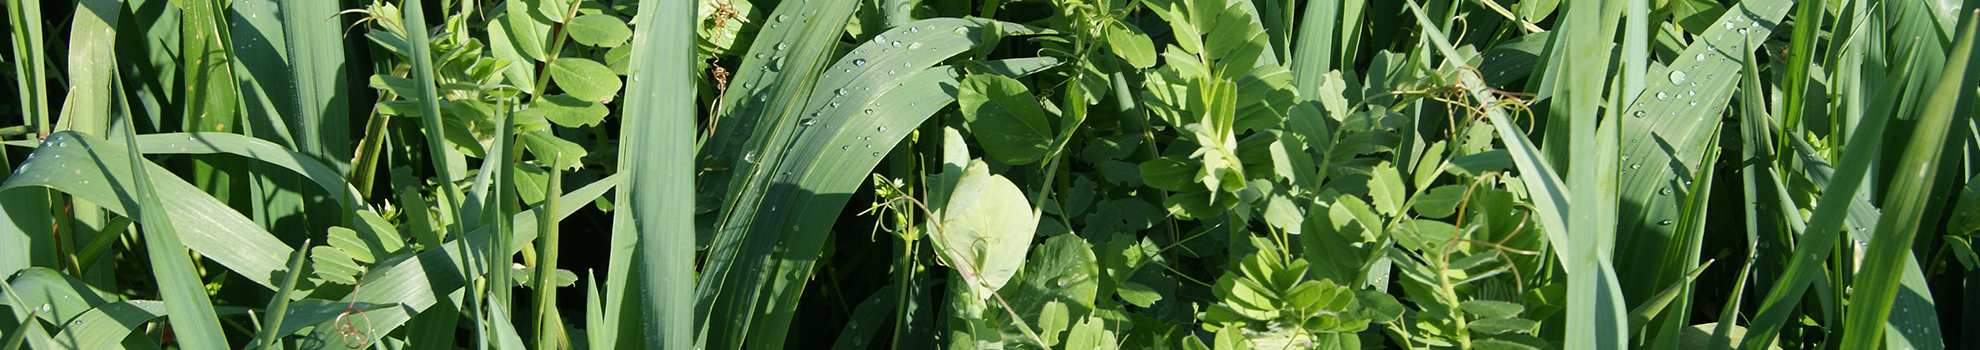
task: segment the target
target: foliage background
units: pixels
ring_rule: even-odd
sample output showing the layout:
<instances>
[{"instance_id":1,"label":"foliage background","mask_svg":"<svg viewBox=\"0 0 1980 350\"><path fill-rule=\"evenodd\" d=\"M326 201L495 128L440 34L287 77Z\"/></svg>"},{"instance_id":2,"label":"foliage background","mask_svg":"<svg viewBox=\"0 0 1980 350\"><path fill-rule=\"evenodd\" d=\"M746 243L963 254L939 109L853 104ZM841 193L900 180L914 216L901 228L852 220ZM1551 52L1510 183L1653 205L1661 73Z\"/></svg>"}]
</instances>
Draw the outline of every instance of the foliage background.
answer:
<instances>
[{"instance_id":1,"label":"foliage background","mask_svg":"<svg viewBox=\"0 0 1980 350\"><path fill-rule=\"evenodd\" d=\"M1895 348L1974 348L1972 235L1980 230L1973 103L1980 73L1970 60L1980 0L553 0L454 1L192 0L4 0L9 27L0 108L0 311L0 349L151 348L850 348L1490 348Z\"/></svg>"}]
</instances>

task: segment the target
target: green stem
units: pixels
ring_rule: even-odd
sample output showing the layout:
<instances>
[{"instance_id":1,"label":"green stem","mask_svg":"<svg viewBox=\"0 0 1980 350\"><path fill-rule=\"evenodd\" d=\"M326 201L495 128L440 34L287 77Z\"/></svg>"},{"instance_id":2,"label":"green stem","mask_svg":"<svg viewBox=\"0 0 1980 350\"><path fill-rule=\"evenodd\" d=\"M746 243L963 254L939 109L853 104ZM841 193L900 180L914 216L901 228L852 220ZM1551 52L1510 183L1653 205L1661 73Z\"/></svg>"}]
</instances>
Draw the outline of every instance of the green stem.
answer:
<instances>
[{"instance_id":1,"label":"green stem","mask_svg":"<svg viewBox=\"0 0 1980 350\"><path fill-rule=\"evenodd\" d=\"M557 59L566 42L569 34L565 27L570 21L576 17L582 0L575 0L569 6L565 17L554 26L550 50L545 52L545 57L543 63L547 64ZM532 99L539 98L548 83L549 75L544 67L539 66L537 80L530 95Z\"/></svg>"}]
</instances>

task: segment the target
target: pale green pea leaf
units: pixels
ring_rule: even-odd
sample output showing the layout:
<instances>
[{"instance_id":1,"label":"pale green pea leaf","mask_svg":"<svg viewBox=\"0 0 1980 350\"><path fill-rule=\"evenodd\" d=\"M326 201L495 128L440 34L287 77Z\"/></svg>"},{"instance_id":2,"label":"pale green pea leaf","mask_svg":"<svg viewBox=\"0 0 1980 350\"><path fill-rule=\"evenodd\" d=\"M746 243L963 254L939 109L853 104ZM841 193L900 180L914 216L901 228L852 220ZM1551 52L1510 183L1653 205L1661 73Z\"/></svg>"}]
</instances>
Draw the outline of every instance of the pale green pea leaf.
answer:
<instances>
[{"instance_id":1,"label":"pale green pea leaf","mask_svg":"<svg viewBox=\"0 0 1980 350\"><path fill-rule=\"evenodd\" d=\"M1440 186L1431 189L1425 193L1414 198L1413 208L1420 216L1431 218L1443 218L1454 214L1458 205L1466 198L1466 186L1453 184Z\"/></svg>"},{"instance_id":2,"label":"pale green pea leaf","mask_svg":"<svg viewBox=\"0 0 1980 350\"><path fill-rule=\"evenodd\" d=\"M1116 291L1122 300L1139 307L1150 307L1155 302L1164 299L1160 293L1148 286L1140 283L1130 281L1119 284Z\"/></svg>"},{"instance_id":3,"label":"pale green pea leaf","mask_svg":"<svg viewBox=\"0 0 1980 350\"><path fill-rule=\"evenodd\" d=\"M1406 190L1402 179L1395 167L1387 162L1382 162L1375 167L1373 176L1369 181L1369 194L1377 211L1390 216L1398 216L1401 212L1401 205L1406 200L1405 196Z\"/></svg>"},{"instance_id":4,"label":"pale green pea leaf","mask_svg":"<svg viewBox=\"0 0 1980 350\"><path fill-rule=\"evenodd\" d=\"M1141 33L1139 29L1127 24L1123 24L1119 26L1108 26L1106 30L1106 38L1112 51L1131 65L1140 69L1146 69L1152 67L1157 63L1156 56L1152 42L1146 34Z\"/></svg>"},{"instance_id":5,"label":"pale green pea leaf","mask_svg":"<svg viewBox=\"0 0 1980 350\"><path fill-rule=\"evenodd\" d=\"M624 21L615 16L602 14L580 16L564 26L572 39L582 44L601 47L616 47L625 43L633 34Z\"/></svg>"},{"instance_id":6,"label":"pale green pea leaf","mask_svg":"<svg viewBox=\"0 0 1980 350\"><path fill-rule=\"evenodd\" d=\"M1066 349L1088 349L1097 350L1116 349L1115 333L1105 328L1105 321L1098 317L1089 317L1073 327L1066 342Z\"/></svg>"},{"instance_id":7,"label":"pale green pea leaf","mask_svg":"<svg viewBox=\"0 0 1980 350\"><path fill-rule=\"evenodd\" d=\"M612 70L604 65L590 59L566 57L551 62L547 68L557 86L570 95L586 101L606 102L611 100L623 86L622 82Z\"/></svg>"},{"instance_id":8,"label":"pale green pea leaf","mask_svg":"<svg viewBox=\"0 0 1980 350\"><path fill-rule=\"evenodd\" d=\"M563 139L544 131L531 131L518 134L527 149L536 156L539 161L554 159L553 167L567 171L574 171L582 166L581 159L587 155L587 151L580 145Z\"/></svg>"},{"instance_id":9,"label":"pale green pea leaf","mask_svg":"<svg viewBox=\"0 0 1980 350\"><path fill-rule=\"evenodd\" d=\"M1005 177L988 173L988 164L979 160L972 163L962 177L945 210L950 216L942 222L943 229L939 231L952 266L962 271L977 296L986 296L1005 285L1022 265L1035 228L1036 220L1012 218L1030 218L1032 213L1022 192Z\"/></svg>"},{"instance_id":10,"label":"pale green pea leaf","mask_svg":"<svg viewBox=\"0 0 1980 350\"><path fill-rule=\"evenodd\" d=\"M1474 320L1467 324L1466 328L1471 331L1483 334L1498 334L1511 332L1526 333L1532 332L1539 327L1536 321L1516 318L1488 318L1486 319Z\"/></svg>"},{"instance_id":11,"label":"pale green pea leaf","mask_svg":"<svg viewBox=\"0 0 1980 350\"><path fill-rule=\"evenodd\" d=\"M972 132L989 155L1006 164L1021 165L1038 161L1045 156L1053 139L1053 134L1041 106L1024 84L1014 79L998 75L971 75L963 80L958 101Z\"/></svg>"},{"instance_id":12,"label":"pale green pea leaf","mask_svg":"<svg viewBox=\"0 0 1980 350\"><path fill-rule=\"evenodd\" d=\"M511 45L522 58L532 61L540 62L546 60L547 43L550 41L549 34L551 19L535 9L532 3L545 0L518 0L506 2L507 33Z\"/></svg>"},{"instance_id":13,"label":"pale green pea leaf","mask_svg":"<svg viewBox=\"0 0 1980 350\"><path fill-rule=\"evenodd\" d=\"M532 108L523 112L540 111L543 118L557 125L571 128L596 125L611 111L602 104L577 98L570 95L560 94L556 95L548 95L532 104Z\"/></svg>"},{"instance_id":14,"label":"pale green pea leaf","mask_svg":"<svg viewBox=\"0 0 1980 350\"><path fill-rule=\"evenodd\" d=\"M1524 305L1509 302L1486 300L1471 300L1460 303L1459 307L1467 313L1484 318L1503 318L1516 317L1525 309Z\"/></svg>"},{"instance_id":15,"label":"pale green pea leaf","mask_svg":"<svg viewBox=\"0 0 1980 350\"><path fill-rule=\"evenodd\" d=\"M1039 335L1045 342L1047 346L1054 346L1060 343L1060 333L1065 331L1069 323L1069 317L1067 308L1063 303L1052 301L1047 303L1040 312L1039 321Z\"/></svg>"}]
</instances>

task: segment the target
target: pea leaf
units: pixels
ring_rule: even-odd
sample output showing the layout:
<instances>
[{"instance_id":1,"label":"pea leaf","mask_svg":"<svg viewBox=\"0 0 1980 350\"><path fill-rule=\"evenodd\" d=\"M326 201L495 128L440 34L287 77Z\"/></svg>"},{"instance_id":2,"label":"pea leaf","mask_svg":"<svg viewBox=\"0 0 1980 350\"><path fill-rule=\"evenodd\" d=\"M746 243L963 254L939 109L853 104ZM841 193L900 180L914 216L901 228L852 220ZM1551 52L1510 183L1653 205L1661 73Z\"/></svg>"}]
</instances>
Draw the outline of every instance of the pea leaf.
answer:
<instances>
[{"instance_id":1,"label":"pea leaf","mask_svg":"<svg viewBox=\"0 0 1980 350\"><path fill-rule=\"evenodd\" d=\"M986 296L1006 284L1025 262L1027 249L1035 228L1036 220L1012 218L1030 218L1031 212L1024 195L1016 186L1003 176L989 174L987 163L977 159L966 169L944 211L949 216L943 220L941 233L944 253L948 255L953 266L962 272L977 296Z\"/></svg>"},{"instance_id":2,"label":"pea leaf","mask_svg":"<svg viewBox=\"0 0 1980 350\"><path fill-rule=\"evenodd\" d=\"M570 95L586 101L605 102L610 101L623 86L618 76L609 68L595 61L582 58L560 58L551 62L548 69L557 86Z\"/></svg>"},{"instance_id":3,"label":"pea leaf","mask_svg":"<svg viewBox=\"0 0 1980 350\"><path fill-rule=\"evenodd\" d=\"M1131 25L1118 26L1108 26L1106 33L1106 38L1113 52L1134 67L1142 69L1150 68L1156 64L1156 56L1151 39Z\"/></svg>"},{"instance_id":4,"label":"pea leaf","mask_svg":"<svg viewBox=\"0 0 1980 350\"><path fill-rule=\"evenodd\" d=\"M1514 317L1524 311L1524 306L1520 304L1500 301L1482 300L1472 300L1463 302L1459 305L1461 309L1467 313L1487 318L1503 318Z\"/></svg>"},{"instance_id":5,"label":"pea leaf","mask_svg":"<svg viewBox=\"0 0 1980 350\"><path fill-rule=\"evenodd\" d=\"M625 43L631 36L632 32L624 21L615 16L600 14L579 16L566 25L571 38L581 44L602 47L616 47Z\"/></svg>"},{"instance_id":6,"label":"pea leaf","mask_svg":"<svg viewBox=\"0 0 1980 350\"><path fill-rule=\"evenodd\" d=\"M1023 83L1004 76L983 74L970 76L964 79L958 100L967 123L989 156L1009 165L1024 165L1040 160L1048 151L1053 138L1051 128L1038 101L1033 97Z\"/></svg>"},{"instance_id":7,"label":"pea leaf","mask_svg":"<svg viewBox=\"0 0 1980 350\"><path fill-rule=\"evenodd\" d=\"M521 133L519 137L526 148L540 160L558 159L553 167L573 172L582 166L581 159L587 155L587 151L580 145L563 139L544 131L537 130Z\"/></svg>"},{"instance_id":8,"label":"pea leaf","mask_svg":"<svg viewBox=\"0 0 1980 350\"><path fill-rule=\"evenodd\" d=\"M541 113L541 117L560 126L569 127L578 127L598 124L609 113L609 109L602 104L584 100L569 95L560 94L556 95L548 95L532 104L532 108L522 113Z\"/></svg>"}]
</instances>

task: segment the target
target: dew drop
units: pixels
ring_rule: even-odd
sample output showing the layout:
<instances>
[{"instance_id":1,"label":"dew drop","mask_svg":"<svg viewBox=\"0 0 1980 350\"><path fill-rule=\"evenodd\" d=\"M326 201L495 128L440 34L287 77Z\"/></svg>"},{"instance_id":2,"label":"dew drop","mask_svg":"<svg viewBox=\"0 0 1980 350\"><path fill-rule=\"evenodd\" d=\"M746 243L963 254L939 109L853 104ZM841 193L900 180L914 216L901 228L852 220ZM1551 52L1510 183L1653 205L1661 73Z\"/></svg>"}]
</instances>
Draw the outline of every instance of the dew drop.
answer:
<instances>
[{"instance_id":1,"label":"dew drop","mask_svg":"<svg viewBox=\"0 0 1980 350\"><path fill-rule=\"evenodd\" d=\"M842 146L842 150L850 150L850 146L849 145L847 146Z\"/></svg>"},{"instance_id":2,"label":"dew drop","mask_svg":"<svg viewBox=\"0 0 1980 350\"><path fill-rule=\"evenodd\" d=\"M1681 84L1685 82L1687 78L1687 74L1680 70L1673 70L1668 76L1670 81L1674 84Z\"/></svg>"},{"instance_id":3,"label":"dew drop","mask_svg":"<svg viewBox=\"0 0 1980 350\"><path fill-rule=\"evenodd\" d=\"M859 67L863 67L867 65L867 60L863 59L855 59L853 63L854 63L854 65Z\"/></svg>"},{"instance_id":4,"label":"dew drop","mask_svg":"<svg viewBox=\"0 0 1980 350\"><path fill-rule=\"evenodd\" d=\"M757 96L757 100L760 102L764 102L767 101L768 97L767 93L759 93Z\"/></svg>"},{"instance_id":5,"label":"dew drop","mask_svg":"<svg viewBox=\"0 0 1980 350\"><path fill-rule=\"evenodd\" d=\"M1661 225L1672 225L1674 222L1671 220L1666 219L1668 220L1663 220L1658 223Z\"/></svg>"},{"instance_id":6,"label":"dew drop","mask_svg":"<svg viewBox=\"0 0 1980 350\"><path fill-rule=\"evenodd\" d=\"M1726 22L1723 26L1725 29L1730 30L1734 29L1734 24L1730 22Z\"/></svg>"},{"instance_id":7,"label":"dew drop","mask_svg":"<svg viewBox=\"0 0 1980 350\"><path fill-rule=\"evenodd\" d=\"M909 30L910 33L919 33L920 29L918 28L910 27Z\"/></svg>"},{"instance_id":8,"label":"dew drop","mask_svg":"<svg viewBox=\"0 0 1980 350\"><path fill-rule=\"evenodd\" d=\"M883 43L887 42L887 39L883 36L885 35L876 35L873 39L874 44L875 43Z\"/></svg>"},{"instance_id":9,"label":"dew drop","mask_svg":"<svg viewBox=\"0 0 1980 350\"><path fill-rule=\"evenodd\" d=\"M890 75L895 75L896 73L896 71L894 70L889 70L888 73Z\"/></svg>"},{"instance_id":10,"label":"dew drop","mask_svg":"<svg viewBox=\"0 0 1980 350\"><path fill-rule=\"evenodd\" d=\"M1696 101L1690 102L1689 106L1695 107L1699 104Z\"/></svg>"},{"instance_id":11,"label":"dew drop","mask_svg":"<svg viewBox=\"0 0 1980 350\"><path fill-rule=\"evenodd\" d=\"M812 126L818 123L817 118L806 118L801 121L800 126Z\"/></svg>"},{"instance_id":12,"label":"dew drop","mask_svg":"<svg viewBox=\"0 0 1980 350\"><path fill-rule=\"evenodd\" d=\"M1706 59L1708 55L1704 53L1701 53L1696 56L1696 60L1698 61L1702 61Z\"/></svg>"},{"instance_id":13,"label":"dew drop","mask_svg":"<svg viewBox=\"0 0 1980 350\"><path fill-rule=\"evenodd\" d=\"M873 152L870 154L872 157L876 157L876 158L880 156L880 153L878 152Z\"/></svg>"},{"instance_id":14,"label":"dew drop","mask_svg":"<svg viewBox=\"0 0 1980 350\"><path fill-rule=\"evenodd\" d=\"M967 30L967 29L962 27L958 27L951 32L955 35L956 35L960 36L966 34Z\"/></svg>"},{"instance_id":15,"label":"dew drop","mask_svg":"<svg viewBox=\"0 0 1980 350\"><path fill-rule=\"evenodd\" d=\"M867 115L872 115L874 112L874 110L872 109L867 109L862 112Z\"/></svg>"},{"instance_id":16,"label":"dew drop","mask_svg":"<svg viewBox=\"0 0 1980 350\"><path fill-rule=\"evenodd\" d=\"M751 164L755 163L756 151L748 151L744 156L742 160L746 163Z\"/></svg>"},{"instance_id":17,"label":"dew drop","mask_svg":"<svg viewBox=\"0 0 1980 350\"><path fill-rule=\"evenodd\" d=\"M1674 191L1670 188L1667 187L1665 188L1660 189L1658 193L1661 195L1669 195Z\"/></svg>"},{"instance_id":18,"label":"dew drop","mask_svg":"<svg viewBox=\"0 0 1980 350\"><path fill-rule=\"evenodd\" d=\"M784 22L788 21L789 17L788 15L778 15L775 19L779 22Z\"/></svg>"},{"instance_id":19,"label":"dew drop","mask_svg":"<svg viewBox=\"0 0 1980 350\"><path fill-rule=\"evenodd\" d=\"M902 47L901 42L897 41L893 41L892 43L891 41L891 46L896 47Z\"/></svg>"},{"instance_id":20,"label":"dew drop","mask_svg":"<svg viewBox=\"0 0 1980 350\"><path fill-rule=\"evenodd\" d=\"M839 96L847 96L849 93L849 91L845 89L841 88L836 90L836 94Z\"/></svg>"},{"instance_id":21,"label":"dew drop","mask_svg":"<svg viewBox=\"0 0 1980 350\"><path fill-rule=\"evenodd\" d=\"M1669 96L1667 93L1663 92L1658 92L1656 97L1660 100L1667 100Z\"/></svg>"},{"instance_id":22,"label":"dew drop","mask_svg":"<svg viewBox=\"0 0 1980 350\"><path fill-rule=\"evenodd\" d=\"M849 321L847 326L851 329L858 329L858 323L855 321Z\"/></svg>"},{"instance_id":23,"label":"dew drop","mask_svg":"<svg viewBox=\"0 0 1980 350\"><path fill-rule=\"evenodd\" d=\"M841 103L839 102L831 102L830 104L829 102L829 107L835 108L841 105Z\"/></svg>"},{"instance_id":24,"label":"dew drop","mask_svg":"<svg viewBox=\"0 0 1980 350\"><path fill-rule=\"evenodd\" d=\"M1639 169L1641 168L1641 164L1640 163L1638 164L1633 164L1629 167L1632 169Z\"/></svg>"},{"instance_id":25,"label":"dew drop","mask_svg":"<svg viewBox=\"0 0 1980 350\"><path fill-rule=\"evenodd\" d=\"M1749 33L1749 29L1747 28L1741 28L1737 31L1742 35L1748 35Z\"/></svg>"},{"instance_id":26,"label":"dew drop","mask_svg":"<svg viewBox=\"0 0 1980 350\"><path fill-rule=\"evenodd\" d=\"M914 50L922 46L922 44L918 42L914 42L916 43L912 43L906 48L909 50Z\"/></svg>"},{"instance_id":27,"label":"dew drop","mask_svg":"<svg viewBox=\"0 0 1980 350\"><path fill-rule=\"evenodd\" d=\"M788 49L789 46L788 43L783 42L779 42L775 47L775 49L780 51Z\"/></svg>"},{"instance_id":28,"label":"dew drop","mask_svg":"<svg viewBox=\"0 0 1980 350\"><path fill-rule=\"evenodd\" d=\"M886 133L889 129L885 126L880 126L875 129L879 133Z\"/></svg>"},{"instance_id":29,"label":"dew drop","mask_svg":"<svg viewBox=\"0 0 1980 350\"><path fill-rule=\"evenodd\" d=\"M1643 111L1636 111L1633 115L1638 118L1640 118L1644 117L1647 113Z\"/></svg>"}]
</instances>

